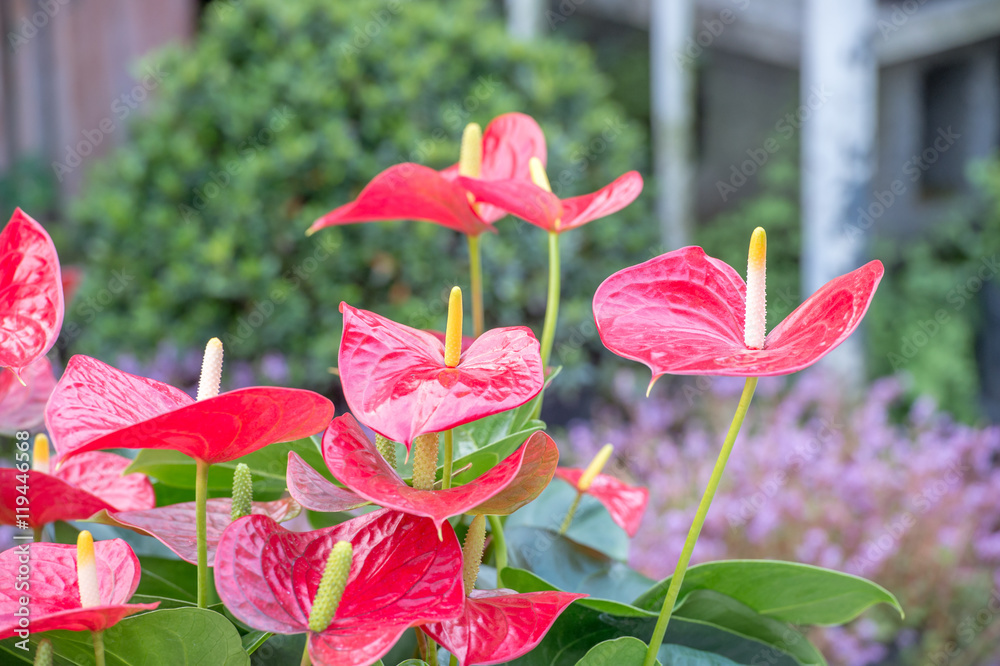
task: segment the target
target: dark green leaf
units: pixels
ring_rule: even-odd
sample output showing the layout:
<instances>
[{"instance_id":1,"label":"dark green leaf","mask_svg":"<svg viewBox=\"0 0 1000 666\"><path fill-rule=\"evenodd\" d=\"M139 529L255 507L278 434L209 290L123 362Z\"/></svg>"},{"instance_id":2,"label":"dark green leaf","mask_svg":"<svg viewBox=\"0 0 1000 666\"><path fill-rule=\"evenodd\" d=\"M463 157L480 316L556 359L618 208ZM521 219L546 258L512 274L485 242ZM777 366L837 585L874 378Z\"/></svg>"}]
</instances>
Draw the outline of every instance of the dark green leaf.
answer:
<instances>
[{"instance_id":1,"label":"dark green leaf","mask_svg":"<svg viewBox=\"0 0 1000 666\"><path fill-rule=\"evenodd\" d=\"M178 559L171 559L146 556L141 556L140 560L142 571L141 579L136 594L170 598L193 603L197 601L197 567L191 564ZM209 603L215 603L219 601L210 577Z\"/></svg>"},{"instance_id":2,"label":"dark green leaf","mask_svg":"<svg viewBox=\"0 0 1000 666\"><path fill-rule=\"evenodd\" d=\"M679 604L689 592L701 589L715 590L736 600L765 616L799 625L839 625L852 620L866 609L878 603L886 603L903 612L895 597L879 585L856 576L805 564L768 560L729 560L696 565L687 571L679 598ZM669 585L669 577L636 598L633 604L639 607L658 611Z\"/></svg>"},{"instance_id":3,"label":"dark green leaf","mask_svg":"<svg viewBox=\"0 0 1000 666\"><path fill-rule=\"evenodd\" d=\"M645 655L648 648L647 644L636 638L628 636L624 636L614 639L604 641L596 645L587 652L584 657L577 662L577 666L642 666ZM655 666L662 666L658 659Z\"/></svg>"},{"instance_id":4,"label":"dark green leaf","mask_svg":"<svg viewBox=\"0 0 1000 666\"><path fill-rule=\"evenodd\" d=\"M274 635L273 633L256 630L253 630L244 635L241 640L241 644L248 655L252 655L258 648Z\"/></svg>"}]
</instances>

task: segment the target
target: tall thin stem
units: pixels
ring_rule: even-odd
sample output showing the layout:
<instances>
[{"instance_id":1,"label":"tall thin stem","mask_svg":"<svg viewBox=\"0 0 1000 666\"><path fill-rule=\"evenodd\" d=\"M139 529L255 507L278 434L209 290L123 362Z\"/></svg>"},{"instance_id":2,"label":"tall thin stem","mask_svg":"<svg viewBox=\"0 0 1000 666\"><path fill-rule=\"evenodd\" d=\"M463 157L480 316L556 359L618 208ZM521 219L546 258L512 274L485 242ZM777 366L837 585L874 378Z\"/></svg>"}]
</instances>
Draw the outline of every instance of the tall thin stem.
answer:
<instances>
[{"instance_id":1,"label":"tall thin stem","mask_svg":"<svg viewBox=\"0 0 1000 666\"><path fill-rule=\"evenodd\" d=\"M502 523L499 516L491 515L488 518L490 523L493 540L496 569L497 583L497 588L502 588L502 570L506 568L508 563L506 545Z\"/></svg>"},{"instance_id":2,"label":"tall thin stem","mask_svg":"<svg viewBox=\"0 0 1000 666\"><path fill-rule=\"evenodd\" d=\"M655 628L644 659L643 666L653 666L656 662L657 654L661 645L687 570L690 559L725 469L729 457L745 417L758 381L757 377L748 377L735 414L704 494L698 508L681 553L678 564L671 579Z\"/></svg>"},{"instance_id":3,"label":"tall thin stem","mask_svg":"<svg viewBox=\"0 0 1000 666\"><path fill-rule=\"evenodd\" d=\"M103 638L103 631L96 631L92 633L93 644L95 655L95 662L96 666L105 666L105 650Z\"/></svg>"},{"instance_id":4,"label":"tall thin stem","mask_svg":"<svg viewBox=\"0 0 1000 666\"><path fill-rule=\"evenodd\" d=\"M199 459L196 468L196 486L195 490L196 512L197 564L197 578L198 582L197 601L199 608L207 608L208 603L209 570L207 562L208 558L207 547L207 503L209 463Z\"/></svg>"},{"instance_id":5,"label":"tall thin stem","mask_svg":"<svg viewBox=\"0 0 1000 666\"><path fill-rule=\"evenodd\" d=\"M543 371L547 371L553 346L558 318L561 291L560 280L559 234L555 232L549 232L548 237L549 273L547 301L541 341L541 358ZM541 412L542 404L542 397L538 401L532 418L538 418Z\"/></svg>"},{"instance_id":6,"label":"tall thin stem","mask_svg":"<svg viewBox=\"0 0 1000 666\"><path fill-rule=\"evenodd\" d=\"M581 501L582 493L578 491L572 502L562 523L558 533L561 535L565 535L571 525L573 519Z\"/></svg>"},{"instance_id":7,"label":"tall thin stem","mask_svg":"<svg viewBox=\"0 0 1000 666\"><path fill-rule=\"evenodd\" d=\"M41 525L33 528L33 542L40 542L44 541L44 525Z\"/></svg>"},{"instance_id":8,"label":"tall thin stem","mask_svg":"<svg viewBox=\"0 0 1000 666\"><path fill-rule=\"evenodd\" d=\"M309 636L307 633L305 645L302 656L300 662L300 666L311 666L311 658L309 652Z\"/></svg>"},{"instance_id":9,"label":"tall thin stem","mask_svg":"<svg viewBox=\"0 0 1000 666\"><path fill-rule=\"evenodd\" d=\"M453 463L453 438L453 430L450 429L444 432L444 460L442 484L442 489L449 489L452 485Z\"/></svg>"},{"instance_id":10,"label":"tall thin stem","mask_svg":"<svg viewBox=\"0 0 1000 666\"><path fill-rule=\"evenodd\" d=\"M470 274L470 280L472 295L473 317L473 326L474 334L477 338L485 331L484 319L483 286L480 241L479 236L468 235Z\"/></svg>"}]
</instances>

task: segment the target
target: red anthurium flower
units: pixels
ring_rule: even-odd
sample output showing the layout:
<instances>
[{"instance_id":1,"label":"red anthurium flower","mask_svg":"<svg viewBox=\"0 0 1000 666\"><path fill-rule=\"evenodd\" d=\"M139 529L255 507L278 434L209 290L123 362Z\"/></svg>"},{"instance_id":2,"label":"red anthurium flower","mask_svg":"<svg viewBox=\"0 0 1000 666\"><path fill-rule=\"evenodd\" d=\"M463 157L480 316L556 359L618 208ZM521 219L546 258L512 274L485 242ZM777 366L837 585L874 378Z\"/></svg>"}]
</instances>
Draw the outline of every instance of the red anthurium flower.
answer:
<instances>
[{"instance_id":1,"label":"red anthurium flower","mask_svg":"<svg viewBox=\"0 0 1000 666\"><path fill-rule=\"evenodd\" d=\"M585 474L585 469L559 467L555 472L555 476L567 482L580 492L595 497L607 510L614 521L632 537L636 535L648 502L649 494L647 489L629 485L609 475L597 474L586 489L579 489L581 477Z\"/></svg>"},{"instance_id":2,"label":"red anthurium flower","mask_svg":"<svg viewBox=\"0 0 1000 666\"><path fill-rule=\"evenodd\" d=\"M155 609L159 604L128 604L138 585L141 574L139 561L125 541L114 539L91 544L91 567L96 566L96 579L93 590L85 583L84 594L91 593L93 603L84 604L81 600L81 584L78 575L78 549L74 545L43 543L23 544L0 553L0 639L16 635L27 638L27 630L19 625L17 612L25 595L29 598L30 630L31 634L55 630L83 631L103 631L128 616L142 611ZM19 568L26 554L31 572L30 593L17 585Z\"/></svg>"},{"instance_id":3,"label":"red anthurium flower","mask_svg":"<svg viewBox=\"0 0 1000 666\"><path fill-rule=\"evenodd\" d=\"M493 230L492 223L505 215L505 211L487 204L470 204L469 193L458 180L459 168L455 165L441 172L413 163L402 163L389 168L379 174L366 186L355 200L324 215L310 227L309 233L334 225L397 219L413 219L431 222L473 236ZM487 127L481 138L481 178L488 180L503 180L528 176L528 160L535 155L544 162L546 154L544 135L534 120L521 113L509 113L496 118Z\"/></svg>"},{"instance_id":4,"label":"red anthurium flower","mask_svg":"<svg viewBox=\"0 0 1000 666\"><path fill-rule=\"evenodd\" d=\"M56 384L56 380L50 362L43 356L31 364L21 372L20 382L11 370L0 370L0 434L13 436L17 431L34 430L44 422L44 412L45 406Z\"/></svg>"},{"instance_id":5,"label":"red anthurium flower","mask_svg":"<svg viewBox=\"0 0 1000 666\"><path fill-rule=\"evenodd\" d=\"M473 590L466 600L463 613L458 619L425 624L422 629L457 658L461 666L501 664L520 657L535 648L561 613L575 600L589 595L556 591L537 592L520 594L508 589Z\"/></svg>"},{"instance_id":6,"label":"red anthurium flower","mask_svg":"<svg viewBox=\"0 0 1000 666\"><path fill-rule=\"evenodd\" d=\"M611 275L597 290L593 305L597 327L603 344L618 355L644 363L653 371L653 381L663 374L743 376L771 376L792 373L814 364L847 338L861 322L883 274L883 265L877 260L828 282L764 337L764 253L767 243L760 228L751 241L749 287L735 270L723 262L708 256L700 247L684 247Z\"/></svg>"},{"instance_id":7,"label":"red anthurium flower","mask_svg":"<svg viewBox=\"0 0 1000 666\"><path fill-rule=\"evenodd\" d=\"M462 352L458 367L446 367L443 343L432 334L397 323L373 313L343 304L344 328L339 355L339 369L346 400L352 411L366 425L391 440L404 443L408 447L419 434L439 432L520 406L535 397L543 388L544 380L538 342L528 327L513 327L488 330Z\"/></svg>"},{"instance_id":8,"label":"red anthurium flower","mask_svg":"<svg viewBox=\"0 0 1000 666\"><path fill-rule=\"evenodd\" d=\"M432 519L438 528L450 517L461 513L503 515L509 514L537 497L550 481L558 464L558 447L548 435L540 432L534 434L514 453L474 481L466 485L442 490L422 490L408 486L388 464L351 415L345 414L333 420L323 437L323 457L332 474L356 494L381 506ZM299 478L305 471L292 466L291 457L288 472L290 490L295 498L304 506L313 510L328 510L326 502L335 501L345 492L312 470L308 493Z\"/></svg>"},{"instance_id":9,"label":"red anthurium flower","mask_svg":"<svg viewBox=\"0 0 1000 666\"><path fill-rule=\"evenodd\" d=\"M90 452L62 462L54 472L49 473L37 469L26 472L11 468L0 469L0 524L15 525L20 520L26 521L29 527L37 528L57 520L69 521L87 519L103 510L114 511L145 510L155 506L155 497L152 485L144 474L122 474L132 461L120 455L104 452ZM20 490L26 486L29 510L27 514L17 511ZM41 457L36 446L36 461ZM24 475L28 475L27 481L23 483Z\"/></svg>"},{"instance_id":10,"label":"red anthurium flower","mask_svg":"<svg viewBox=\"0 0 1000 666\"><path fill-rule=\"evenodd\" d=\"M595 192L585 195L562 199L529 180L517 179L494 181L462 177L460 181L477 199L494 205L532 224L551 232L558 233L581 226L589 222L612 214L624 208L637 198L642 191L643 181L638 172L631 171L624 174L608 185Z\"/></svg>"},{"instance_id":11,"label":"red anthurium flower","mask_svg":"<svg viewBox=\"0 0 1000 666\"><path fill-rule=\"evenodd\" d=\"M308 651L314 664L332 666L366 666L379 660L410 626L454 618L463 611L462 552L451 526L446 523L444 538L440 541L431 520L383 509L329 528L303 533L288 532L268 517L255 515L238 519L226 529L218 546L214 576L220 598L237 618L255 629L284 634L309 633ZM331 621L323 629L311 632L309 628L328 557L338 542L349 542L353 548L346 583Z\"/></svg>"},{"instance_id":12,"label":"red anthurium flower","mask_svg":"<svg viewBox=\"0 0 1000 666\"><path fill-rule=\"evenodd\" d=\"M311 391L271 387L243 388L196 401L182 391L161 382L128 374L89 357L78 355L71 359L46 408L46 422L56 447L65 458L87 451L114 448L172 449L209 463L229 462L272 443L299 439L323 430L333 416L334 408L329 400Z\"/></svg>"},{"instance_id":13,"label":"red anthurium flower","mask_svg":"<svg viewBox=\"0 0 1000 666\"><path fill-rule=\"evenodd\" d=\"M110 511L96 518L97 522L126 528L156 538L187 562L197 565L197 547L195 501L145 510ZM231 522L231 510L232 500L228 498L207 499L207 525L206 538L208 551L207 564L213 566L217 546L224 530ZM289 520L300 514L301 508L293 498L285 498L269 502L252 502L252 514L267 516L278 522Z\"/></svg>"},{"instance_id":14,"label":"red anthurium flower","mask_svg":"<svg viewBox=\"0 0 1000 666\"><path fill-rule=\"evenodd\" d=\"M370 503L349 489L339 487L332 483L309 465L295 451L290 451L286 475L288 489L291 496L300 504L313 511L326 512L339 512L348 511Z\"/></svg>"},{"instance_id":15,"label":"red anthurium flower","mask_svg":"<svg viewBox=\"0 0 1000 666\"><path fill-rule=\"evenodd\" d=\"M0 234L0 367L10 368L17 376L50 349L58 337L64 314L64 300L59 261L53 242L46 231L34 220L18 208Z\"/></svg>"}]
</instances>

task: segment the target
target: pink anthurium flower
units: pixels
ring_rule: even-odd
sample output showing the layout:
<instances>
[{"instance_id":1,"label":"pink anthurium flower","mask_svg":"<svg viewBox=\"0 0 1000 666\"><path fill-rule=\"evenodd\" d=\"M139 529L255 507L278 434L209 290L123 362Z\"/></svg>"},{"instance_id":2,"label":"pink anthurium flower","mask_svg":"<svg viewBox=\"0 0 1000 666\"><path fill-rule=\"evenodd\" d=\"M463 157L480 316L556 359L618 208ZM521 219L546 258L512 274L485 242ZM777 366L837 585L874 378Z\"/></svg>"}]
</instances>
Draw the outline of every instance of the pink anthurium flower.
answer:
<instances>
[{"instance_id":1,"label":"pink anthurium flower","mask_svg":"<svg viewBox=\"0 0 1000 666\"><path fill-rule=\"evenodd\" d=\"M231 461L272 443L299 439L322 431L333 417L334 407L329 400L312 391L272 387L254 387L235 390L197 401L180 390L158 381L128 374L87 356L72 357L46 408L46 422L57 449L64 458L88 451L113 448L158 449L175 450L208 463Z\"/></svg>"},{"instance_id":2,"label":"pink anthurium flower","mask_svg":"<svg viewBox=\"0 0 1000 666\"><path fill-rule=\"evenodd\" d=\"M309 234L332 225L399 219L413 219L431 222L475 237L486 231L494 231L492 223L505 215L505 211L487 204L480 205L470 199L470 193L459 180L459 168L457 164L442 171L411 163L402 163L391 167L380 173L366 186L355 200L324 215L310 227ZM535 121L522 113L509 113L497 117L488 125L481 139L481 166L480 177L486 180L503 180L528 177L528 161L533 155L544 161L546 154L544 135Z\"/></svg>"},{"instance_id":3,"label":"pink anthurium flower","mask_svg":"<svg viewBox=\"0 0 1000 666\"><path fill-rule=\"evenodd\" d=\"M12 371L4 369L0 371L0 434L12 436L17 432L34 430L44 422L44 408L55 386L56 381L51 364L46 357L41 357L21 372L20 380L25 383L20 383Z\"/></svg>"},{"instance_id":4,"label":"pink anthurium flower","mask_svg":"<svg viewBox=\"0 0 1000 666\"><path fill-rule=\"evenodd\" d=\"M367 666L379 660L409 627L457 617L463 610L462 552L451 526L446 523L444 538L439 540L431 520L382 509L329 528L303 533L288 532L268 517L256 515L241 518L227 527L218 546L214 576L220 598L237 619L256 629L281 634L308 633L308 649L312 662L319 666ZM332 553L341 542L348 542L353 550L348 566L341 570L342 593L329 614L329 599L319 598ZM317 629L316 610L326 605L327 616Z\"/></svg>"},{"instance_id":5,"label":"pink anthurium flower","mask_svg":"<svg viewBox=\"0 0 1000 666\"><path fill-rule=\"evenodd\" d=\"M197 546L195 502L188 502L143 510L107 511L93 518L95 522L126 528L157 539L184 560L192 564L197 564ZM231 522L231 510L232 500L228 498L215 498L207 500L207 532L208 566L213 566L217 546L224 530ZM292 497L273 501L252 503L252 514L268 516L277 522L283 522L297 516L302 508Z\"/></svg>"},{"instance_id":6,"label":"pink anthurium flower","mask_svg":"<svg viewBox=\"0 0 1000 666\"><path fill-rule=\"evenodd\" d=\"M458 619L426 624L421 629L457 658L461 666L502 664L522 656L537 646L558 617L574 600L588 596L584 594L551 591L520 593L506 589L491 590L473 590L466 599L462 615Z\"/></svg>"},{"instance_id":7,"label":"pink anthurium flower","mask_svg":"<svg viewBox=\"0 0 1000 666\"><path fill-rule=\"evenodd\" d=\"M458 180L480 201L487 202L547 231L559 233L582 226L589 222L612 214L624 208L634 201L642 191L643 180L637 171L629 171L598 191L585 195L561 199L543 187L535 184L530 180L512 179L501 181L490 181L463 177Z\"/></svg>"},{"instance_id":8,"label":"pink anthurium flower","mask_svg":"<svg viewBox=\"0 0 1000 666\"><path fill-rule=\"evenodd\" d=\"M64 298L59 261L53 242L42 226L18 208L0 234L0 368L9 368L18 378L27 367L47 353L58 337L64 314Z\"/></svg>"},{"instance_id":9,"label":"pink anthurium flower","mask_svg":"<svg viewBox=\"0 0 1000 666\"><path fill-rule=\"evenodd\" d=\"M14 468L0 469L0 524L16 525L22 522L35 529L57 520L69 521L87 519L104 510L113 511L147 510L156 505L153 486L144 474L122 474L132 461L122 456L106 452L91 452L63 461L55 471L49 472L37 467L48 468L47 443L43 455L40 446L36 444L35 469L23 472ZM18 511L21 489L27 487L29 512Z\"/></svg>"},{"instance_id":10,"label":"pink anthurium flower","mask_svg":"<svg viewBox=\"0 0 1000 666\"><path fill-rule=\"evenodd\" d=\"M637 534L648 501L649 495L647 488L632 486L606 474L597 474L586 488L580 489L580 481L586 470L581 468L571 468L559 467L555 472L555 476L570 484L581 493L591 495L606 508L613 521L633 537Z\"/></svg>"},{"instance_id":11,"label":"pink anthurium flower","mask_svg":"<svg viewBox=\"0 0 1000 666\"><path fill-rule=\"evenodd\" d=\"M644 363L653 371L653 381L663 374L741 376L748 377L781 375L796 372L817 362L854 332L867 310L885 269L877 259L824 285L770 332L764 336L764 230L757 230L752 241L749 277L750 287L730 265L706 255L700 247L684 247L615 273L602 283L595 294L593 306L598 331L605 346L618 355Z\"/></svg>"},{"instance_id":12,"label":"pink anthurium flower","mask_svg":"<svg viewBox=\"0 0 1000 666\"><path fill-rule=\"evenodd\" d=\"M114 539L91 543L91 558L88 567L92 578L96 567L96 580L81 582L78 572L78 547L68 544L34 543L17 546L0 553L0 639L17 635L26 639L28 629L19 624L17 610L23 606L21 599L27 595L31 634L59 630L99 632L111 627L127 616L143 611L155 609L159 604L128 604L139 583L141 573L139 561L125 541ZM19 567L24 564L24 556L32 573L29 591L18 585ZM81 600L81 586L85 599Z\"/></svg>"},{"instance_id":13,"label":"pink anthurium flower","mask_svg":"<svg viewBox=\"0 0 1000 666\"><path fill-rule=\"evenodd\" d=\"M449 517L465 513L476 514L507 515L533 500L549 484L558 463L558 447L548 435L537 431L516 451L470 484L439 490L423 490L409 486L384 459L351 415L347 414L334 419L324 435L322 444L324 460L333 475L357 495L384 507L431 519L439 530ZM296 499L304 506L313 510L329 510L324 503L330 498L339 498L344 491L312 470L310 490L306 493L299 478L304 472L289 463L289 488Z\"/></svg>"},{"instance_id":14,"label":"pink anthurium flower","mask_svg":"<svg viewBox=\"0 0 1000 666\"><path fill-rule=\"evenodd\" d=\"M404 443L409 448L414 438L421 434L441 432L524 404L536 396L545 386L538 341L527 327L498 328L487 331L462 352L457 367L448 367L445 362L445 345L435 335L397 323L373 313L343 304L344 328L339 355L339 371L346 400L352 411L364 424L391 440Z\"/></svg>"}]
</instances>

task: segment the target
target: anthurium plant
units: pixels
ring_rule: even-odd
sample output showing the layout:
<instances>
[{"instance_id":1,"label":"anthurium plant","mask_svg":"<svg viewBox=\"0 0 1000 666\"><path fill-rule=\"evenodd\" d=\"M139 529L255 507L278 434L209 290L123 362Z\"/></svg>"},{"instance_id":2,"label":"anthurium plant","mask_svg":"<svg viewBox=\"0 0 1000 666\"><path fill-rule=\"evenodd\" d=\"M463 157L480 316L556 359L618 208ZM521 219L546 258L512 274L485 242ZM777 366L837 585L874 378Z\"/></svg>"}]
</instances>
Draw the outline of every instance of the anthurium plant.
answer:
<instances>
[{"instance_id":1,"label":"anthurium plant","mask_svg":"<svg viewBox=\"0 0 1000 666\"><path fill-rule=\"evenodd\" d=\"M583 468L559 467L559 446L539 419L544 392L559 372L550 359L558 322L560 235L627 207L642 191L642 178L630 171L595 193L560 200L552 192L544 170L546 149L543 131L529 116L513 113L465 129L458 164L442 171L406 162L380 173L356 197L313 223L310 235L333 225L403 218L438 224L469 239L472 326L464 325L462 288L451 288L443 331L420 331L377 314L378 304L339 305L344 324L337 369L349 411L336 416L330 400L309 390L257 386L220 393L224 350L209 330L197 396L84 356L73 356L56 384L45 356L58 334L65 298L56 251L42 227L18 209L0 235L0 419L18 443L14 467L0 470L0 521L25 532L0 558L0 647L7 663L186 664L191 653L211 664L293 663L341 666L380 664L583 664L824 664L802 628L846 623L878 603L900 608L892 593L857 576L782 560L718 561L687 567L760 376L790 374L815 363L848 337L861 322L883 273L876 260L822 287L770 333L765 330L766 235L760 228L750 238L747 277L695 246L678 249L609 276L594 296L593 312L601 339L612 353L650 366L653 382L664 373L745 376L745 389L673 574L658 582L627 566L628 541L639 533L649 494L609 472L610 444ZM508 213L541 228L550 255L547 311L539 339L530 328L492 320L483 309L479 241L502 231ZM78 535L65 521L89 522Z\"/></svg>"}]
</instances>

